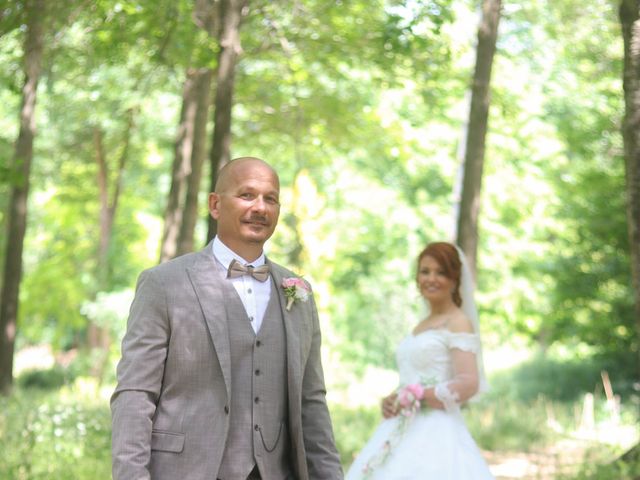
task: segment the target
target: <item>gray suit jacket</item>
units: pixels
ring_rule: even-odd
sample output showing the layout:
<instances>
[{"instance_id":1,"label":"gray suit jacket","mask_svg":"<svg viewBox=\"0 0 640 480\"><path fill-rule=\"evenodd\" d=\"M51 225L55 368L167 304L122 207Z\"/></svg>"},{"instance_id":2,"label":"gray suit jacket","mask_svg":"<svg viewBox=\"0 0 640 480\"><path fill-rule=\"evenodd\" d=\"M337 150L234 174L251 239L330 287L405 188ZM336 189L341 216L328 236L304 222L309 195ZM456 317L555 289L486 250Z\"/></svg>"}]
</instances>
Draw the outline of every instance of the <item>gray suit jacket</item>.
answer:
<instances>
[{"instance_id":1,"label":"gray suit jacket","mask_svg":"<svg viewBox=\"0 0 640 480\"><path fill-rule=\"evenodd\" d=\"M227 281L219 273L210 244L200 252L188 254L145 271L140 275L122 346L122 356L117 369L118 384L111 400L113 480L151 479L156 480L214 480L219 469L229 428L230 370L230 351L222 281ZM292 447L291 460L296 480L331 480L343 478L325 398L325 387L320 355L320 334L318 316L314 300L312 296L307 302L296 301L290 311L282 310L287 344L288 420ZM281 285L283 278L295 275L279 265L269 262L276 285ZM283 290L278 288L282 306L286 305Z\"/></svg>"}]
</instances>

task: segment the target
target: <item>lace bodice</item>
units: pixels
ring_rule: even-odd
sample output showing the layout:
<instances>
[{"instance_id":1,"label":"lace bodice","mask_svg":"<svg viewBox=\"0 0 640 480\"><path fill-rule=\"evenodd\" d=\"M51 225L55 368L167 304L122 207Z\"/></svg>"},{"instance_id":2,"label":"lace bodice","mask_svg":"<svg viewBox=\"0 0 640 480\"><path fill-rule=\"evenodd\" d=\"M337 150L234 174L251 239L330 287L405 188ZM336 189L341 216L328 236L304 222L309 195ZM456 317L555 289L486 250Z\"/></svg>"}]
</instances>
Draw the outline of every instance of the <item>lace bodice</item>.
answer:
<instances>
[{"instance_id":1,"label":"lace bodice","mask_svg":"<svg viewBox=\"0 0 640 480\"><path fill-rule=\"evenodd\" d=\"M477 334L467 333L455 333L445 329L430 329L416 335L410 334L401 341L396 352L396 357L401 385L419 382L423 383L436 384L451 379L453 375L450 349L455 348L470 352L477 353L480 346L480 340Z\"/></svg>"}]
</instances>

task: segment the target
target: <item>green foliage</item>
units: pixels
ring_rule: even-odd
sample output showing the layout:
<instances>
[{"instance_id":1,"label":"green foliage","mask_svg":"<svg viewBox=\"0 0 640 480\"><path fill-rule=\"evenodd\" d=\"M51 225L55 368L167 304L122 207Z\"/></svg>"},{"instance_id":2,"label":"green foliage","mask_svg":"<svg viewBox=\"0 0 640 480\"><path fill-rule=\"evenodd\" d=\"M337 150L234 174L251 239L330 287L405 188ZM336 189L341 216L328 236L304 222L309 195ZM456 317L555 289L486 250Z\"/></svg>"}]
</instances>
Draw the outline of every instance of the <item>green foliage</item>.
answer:
<instances>
[{"instance_id":1,"label":"green foliage","mask_svg":"<svg viewBox=\"0 0 640 480\"><path fill-rule=\"evenodd\" d=\"M30 389L53 390L58 389L68 382L67 372L60 366L55 366L51 368L44 370L39 369L29 370L21 373L17 379L17 385L25 390Z\"/></svg>"},{"instance_id":2,"label":"green foliage","mask_svg":"<svg viewBox=\"0 0 640 480\"><path fill-rule=\"evenodd\" d=\"M123 338L130 305L133 299L134 293L132 289L116 292L99 292L95 301L85 301L81 307L81 313L87 317L91 322L99 327L107 329L111 332L113 338Z\"/></svg>"},{"instance_id":3,"label":"green foliage","mask_svg":"<svg viewBox=\"0 0 640 480\"><path fill-rule=\"evenodd\" d=\"M553 212L559 221L549 233L556 247L543 271L555 279L551 310L544 329L551 340L576 337L591 345L598 345L602 351L639 350L633 315L629 252L625 208L625 184L620 129L623 101L619 75L605 72L621 72L622 50L616 11L611 4L603 3L601 15L590 15L588 10L571 3L554 6L551 15L559 21L547 23L553 34L564 36L569 41L559 44L563 54L552 71L550 80L569 80L574 87L568 96L557 88L548 88L545 108L548 120L554 125L564 146L553 184L558 200ZM564 28L563 19L570 17L583 24L583 28ZM593 28L607 41L594 42L591 36L584 33ZM567 57L569 47L573 55Z\"/></svg>"},{"instance_id":4,"label":"green foliage","mask_svg":"<svg viewBox=\"0 0 640 480\"><path fill-rule=\"evenodd\" d=\"M492 394L479 403L468 406L464 411L465 420L473 437L481 448L491 451L509 451L528 452L552 443L559 438L558 434L551 429L547 423L550 407L566 416L563 420L567 421L567 416L573 413L570 406L555 403L541 396L536 399L524 402L518 401L509 396L504 397L497 394Z\"/></svg>"},{"instance_id":5,"label":"green foliage","mask_svg":"<svg viewBox=\"0 0 640 480\"><path fill-rule=\"evenodd\" d=\"M634 388L635 373L633 364L634 358L632 354L611 358L596 356L581 357L570 359L559 359L540 354L532 359L515 367L515 369L496 373L492 381L494 388L500 392L500 396L507 396L511 399L522 402L530 402L539 396L543 396L554 401L576 401L588 392L604 395L601 375L603 371L609 372L614 392L621 395L623 399L630 400L637 392ZM512 382L514 377L520 379L516 382Z\"/></svg>"},{"instance_id":6,"label":"green foliage","mask_svg":"<svg viewBox=\"0 0 640 480\"><path fill-rule=\"evenodd\" d=\"M336 441L336 445L341 457L341 462L346 470L357 454L372 434L381 419L379 408L348 408L338 404L331 404L329 405Z\"/></svg>"},{"instance_id":7,"label":"green foliage","mask_svg":"<svg viewBox=\"0 0 640 480\"><path fill-rule=\"evenodd\" d=\"M627 372L615 370L625 364L623 359L606 359L596 356L561 360L538 355L527 361L509 369L498 372L490 376L490 391L477 403L471 403L465 411L465 417L472 435L482 447L491 450L529 451L553 443L579 428L580 415L575 414L584 408L583 401L586 394L594 394L595 403L594 422L606 422L612 417L608 407L602 384L601 371L609 369L613 391L621 400L621 420L624 424L635 425L638 421L638 392L634 386L633 365Z\"/></svg>"},{"instance_id":8,"label":"green foliage","mask_svg":"<svg viewBox=\"0 0 640 480\"><path fill-rule=\"evenodd\" d=\"M110 414L107 406L103 403L97 404L88 397L81 400L77 394L72 400L64 391L45 393L38 393L32 389L25 391L18 388L10 397L0 397L0 449L3 453L3 460L0 464L0 477L15 480L83 479L110 478Z\"/></svg>"},{"instance_id":9,"label":"green foliage","mask_svg":"<svg viewBox=\"0 0 640 480\"><path fill-rule=\"evenodd\" d=\"M536 359L491 376L489 380L492 389L477 402L470 402L463 410L465 421L474 439L483 450L504 454L508 452L531 453L553 450L554 446L576 437L581 425L584 395L595 390L591 382L598 382L597 358L584 360L587 366L581 369L579 362ZM346 469L381 421L379 406L355 408L333 403L330 407L337 442L343 463ZM595 471L626 472L637 467L637 458L629 458L617 461L616 466L600 467L603 462L611 462L620 452L608 445L592 442L592 449L587 455L581 469L590 474ZM622 409L620 420L622 425L635 426L638 421L638 395L622 396ZM594 420L597 424L606 424L612 419L602 389L595 391ZM598 476L580 476L579 478L592 478L600 480ZM618 392L614 383L614 392Z\"/></svg>"},{"instance_id":10,"label":"green foliage","mask_svg":"<svg viewBox=\"0 0 640 480\"><path fill-rule=\"evenodd\" d=\"M459 165L458 153L468 106L464 99L471 73L477 15L470 0L313 2L252 2L241 31L243 52L237 70L233 117L233 155L258 155L272 162L282 177L283 215L268 255L293 266L312 280L319 300L325 343L334 357L356 373L371 365L393 367L395 345L422 316L421 300L415 292L413 258L427 241L450 238ZM580 353L586 348L601 355L563 362L541 358L519 368L517 376L527 380L510 387L511 378L495 377L496 401L469 408L477 437L482 445L519 447L548 440L546 431L535 431L549 402L572 401L597 388L601 368L610 372L616 393L633 396L640 348L633 320L624 201L624 172L619 131L622 102L620 74L621 48L614 2L538 1L505 6L492 84L492 103L480 218L478 298L487 347L522 337L546 351L560 344ZM217 45L192 19L193 1L150 0L132 1L101 0L93 2L57 2L52 17L38 102L38 124L21 292L19 342L49 342L58 348L71 348L84 334L88 320L110 328L116 345L124 327L121 292L133 287L138 271L156 262L185 66L216 66ZM0 209L4 213L11 179L8 173L18 127L21 84L21 1L0 9ZM103 133L104 154L112 174L129 135L128 157L109 254L108 285L100 285L97 261L99 199L96 182L94 131ZM334 407L345 462L370 431L377 412ZM31 382L45 384L56 377L33 372ZM362 426L347 433L342 425L355 425L362 420ZM135 116L132 128L126 121L130 111Z\"/></svg>"},{"instance_id":11,"label":"green foliage","mask_svg":"<svg viewBox=\"0 0 640 480\"><path fill-rule=\"evenodd\" d=\"M619 456L617 449L611 449L607 448L602 451L602 447L594 450L588 454L586 460L580 467L577 473L569 475L560 475L557 480L637 480L640 476L640 460L637 455L627 458L627 455ZM633 449L638 450L637 445Z\"/></svg>"}]
</instances>

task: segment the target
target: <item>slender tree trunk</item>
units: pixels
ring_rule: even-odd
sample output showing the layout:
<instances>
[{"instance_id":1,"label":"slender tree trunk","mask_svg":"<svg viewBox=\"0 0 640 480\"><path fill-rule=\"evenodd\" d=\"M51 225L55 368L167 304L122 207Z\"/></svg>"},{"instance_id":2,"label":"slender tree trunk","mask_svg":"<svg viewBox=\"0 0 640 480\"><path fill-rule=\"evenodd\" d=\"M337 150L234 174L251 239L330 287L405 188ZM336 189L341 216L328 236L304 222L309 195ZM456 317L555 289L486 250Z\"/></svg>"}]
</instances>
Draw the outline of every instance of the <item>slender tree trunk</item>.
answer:
<instances>
[{"instance_id":1,"label":"slender tree trunk","mask_svg":"<svg viewBox=\"0 0 640 480\"><path fill-rule=\"evenodd\" d=\"M109 267L108 256L108 252L112 219L112 214L109 203L109 175L106 157L104 149L103 132L100 127L95 126L93 132L93 137L96 161L98 168L96 178L99 190L99 202L100 206L99 219L99 243L98 247L97 278L98 290L103 290L108 282L108 271Z\"/></svg>"},{"instance_id":2,"label":"slender tree trunk","mask_svg":"<svg viewBox=\"0 0 640 480\"><path fill-rule=\"evenodd\" d=\"M220 51L218 61L216 94L215 98L214 125L213 140L210 155L211 174L210 191L214 191L219 169L230 161L231 131L233 97L235 78L235 70L236 62L241 50L239 33L243 12L248 4L248 0L220 0L220 18L221 24L219 37ZM207 241L211 240L216 234L217 226L213 218L208 214L208 226Z\"/></svg>"},{"instance_id":3,"label":"slender tree trunk","mask_svg":"<svg viewBox=\"0 0 640 480\"><path fill-rule=\"evenodd\" d=\"M36 122L35 113L38 81L40 76L43 51L44 21L44 10L47 3L43 0L28 0L25 4L27 19L27 28L24 49L24 67L25 77L20 116L20 128L13 159L14 182L11 193L7 225L7 238L0 305L0 393L9 393L13 380L13 361L14 345L17 328L20 283L22 272L22 257L27 218L27 206Z\"/></svg>"},{"instance_id":4,"label":"slender tree trunk","mask_svg":"<svg viewBox=\"0 0 640 480\"><path fill-rule=\"evenodd\" d=\"M492 65L496 47L497 36L501 5L501 0L483 0L482 11L482 18L478 33L478 39L476 61L471 96L471 103L465 148L463 182L462 192L457 224L457 242L467 256L470 267L475 278L478 238L478 224L486 135L488 127L488 119L490 100L490 85Z\"/></svg>"},{"instance_id":5,"label":"slender tree trunk","mask_svg":"<svg viewBox=\"0 0 640 480\"><path fill-rule=\"evenodd\" d=\"M100 209L99 214L99 235L96 270L97 291L103 291L108 281L108 272L109 268L108 255L112 218L109 206L109 176L106 155L104 149L103 132L100 127L94 125L93 132L93 139L96 163L98 167L96 179L98 184ZM103 329L91 322L88 324L87 337L87 343L90 350L102 349L102 341L104 336ZM97 375L95 365L92 369L92 375Z\"/></svg>"},{"instance_id":6,"label":"slender tree trunk","mask_svg":"<svg viewBox=\"0 0 640 480\"><path fill-rule=\"evenodd\" d=\"M626 178L628 230L631 258L631 269L635 300L635 313L638 335L640 335L640 0L623 0L620 5L619 13L624 43L624 61L623 82L625 102L625 113L623 127L623 136Z\"/></svg>"},{"instance_id":7,"label":"slender tree trunk","mask_svg":"<svg viewBox=\"0 0 640 480\"><path fill-rule=\"evenodd\" d=\"M204 160L206 156L207 124L209 114L210 96L213 73L212 69L200 69L198 76L196 88L197 104L191 161L191 172L188 176L187 183L187 190L182 221L176 255L181 255L193 251L194 247L194 232L198 217L199 198Z\"/></svg>"},{"instance_id":8,"label":"slender tree trunk","mask_svg":"<svg viewBox=\"0 0 640 480\"><path fill-rule=\"evenodd\" d=\"M93 135L96 161L98 167L97 176L97 181L99 189L100 211L99 223L100 227L96 274L97 284L97 291L107 291L110 287L111 273L109 257L109 253L113 231L113 226L122 187L123 176L128 159L131 137L134 127L135 112L130 108L127 112L127 122L125 127L123 145L119 156L112 187L110 187L110 173L107 158L105 154L103 132L98 126L94 127ZM87 340L89 348L97 352L92 367L92 374L97 378L101 379L107 360L111 340L108 328L90 322L88 327ZM111 199L109 192L110 188L112 190Z\"/></svg>"},{"instance_id":9,"label":"slender tree trunk","mask_svg":"<svg viewBox=\"0 0 640 480\"><path fill-rule=\"evenodd\" d=\"M213 72L210 68L189 67L187 71L183 94L183 103L172 172L172 180L166 212L160 258L160 263L193 250L193 238L198 215L198 200L201 182L203 165L206 154L207 124L209 114L210 94ZM213 37L217 18L216 0L195 0L193 22Z\"/></svg>"},{"instance_id":10,"label":"slender tree trunk","mask_svg":"<svg viewBox=\"0 0 640 480\"><path fill-rule=\"evenodd\" d=\"M181 227L188 177L191 172L191 160L195 129L196 113L198 108L197 97L198 70L190 68L187 72L183 90L182 108L175 147L171 186L164 218L164 227L160 257L160 263L175 257L178 247L178 240Z\"/></svg>"}]
</instances>

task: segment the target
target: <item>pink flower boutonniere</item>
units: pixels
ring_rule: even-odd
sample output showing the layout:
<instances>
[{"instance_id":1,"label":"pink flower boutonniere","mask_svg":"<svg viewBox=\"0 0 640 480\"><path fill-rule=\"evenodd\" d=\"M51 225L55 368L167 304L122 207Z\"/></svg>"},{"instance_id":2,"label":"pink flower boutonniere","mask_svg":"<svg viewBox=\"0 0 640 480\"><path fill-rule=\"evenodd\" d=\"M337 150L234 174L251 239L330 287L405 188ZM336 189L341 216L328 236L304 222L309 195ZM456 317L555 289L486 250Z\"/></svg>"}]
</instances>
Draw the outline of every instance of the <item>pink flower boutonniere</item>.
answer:
<instances>
[{"instance_id":1,"label":"pink flower boutonniere","mask_svg":"<svg viewBox=\"0 0 640 480\"><path fill-rule=\"evenodd\" d=\"M282 285L285 296L287 299L286 310L289 311L294 302L298 300L305 302L307 301L310 294L310 289L303 279L296 277L283 278Z\"/></svg>"}]
</instances>

